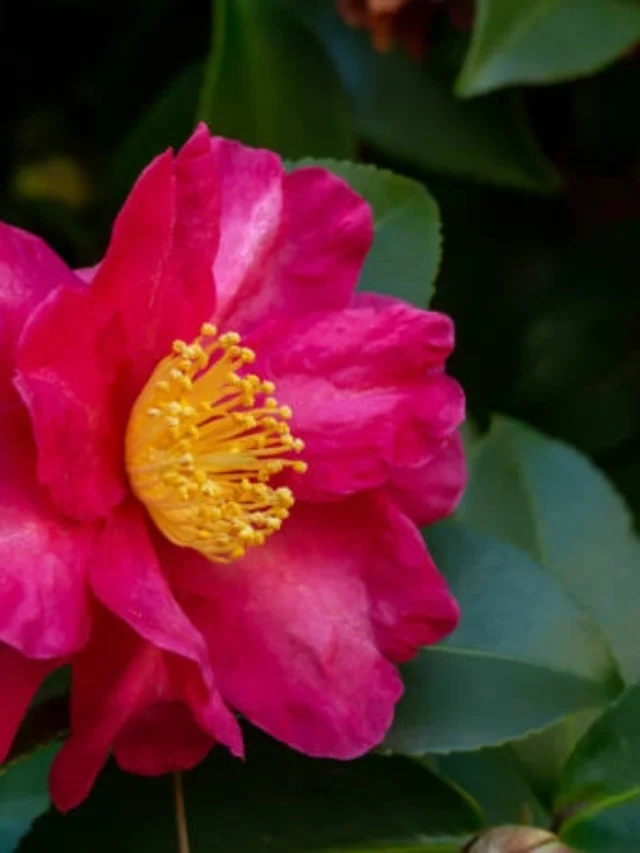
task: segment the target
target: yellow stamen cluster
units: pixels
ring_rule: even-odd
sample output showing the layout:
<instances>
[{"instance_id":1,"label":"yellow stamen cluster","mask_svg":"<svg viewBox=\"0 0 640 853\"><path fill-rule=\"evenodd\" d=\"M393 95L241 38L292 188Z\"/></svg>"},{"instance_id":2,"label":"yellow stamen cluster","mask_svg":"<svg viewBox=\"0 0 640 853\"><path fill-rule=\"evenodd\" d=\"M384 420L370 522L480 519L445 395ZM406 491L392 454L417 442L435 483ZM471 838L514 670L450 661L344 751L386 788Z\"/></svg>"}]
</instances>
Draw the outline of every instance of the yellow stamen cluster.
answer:
<instances>
[{"instance_id":1,"label":"yellow stamen cluster","mask_svg":"<svg viewBox=\"0 0 640 853\"><path fill-rule=\"evenodd\" d=\"M214 562L230 562L243 556L247 548L263 544L267 536L280 528L295 500L289 488L269 486L270 479L287 468L304 473L307 464L287 457L303 450L303 443L292 436L288 423L292 410L277 403L274 384L246 371L246 366L255 360L255 352L241 345L240 336L232 331L220 335L212 324L204 324L195 342L174 341L172 354L160 362L135 403L128 425L126 439L126 465L132 488L164 535L177 545L194 548Z\"/></svg>"}]
</instances>

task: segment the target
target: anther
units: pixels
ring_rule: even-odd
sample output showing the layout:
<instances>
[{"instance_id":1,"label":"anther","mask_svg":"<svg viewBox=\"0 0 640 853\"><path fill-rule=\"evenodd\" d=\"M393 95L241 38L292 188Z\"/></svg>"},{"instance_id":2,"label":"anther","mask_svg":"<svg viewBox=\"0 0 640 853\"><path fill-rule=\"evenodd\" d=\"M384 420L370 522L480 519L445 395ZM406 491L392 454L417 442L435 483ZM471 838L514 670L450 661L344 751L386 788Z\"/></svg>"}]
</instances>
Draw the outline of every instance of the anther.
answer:
<instances>
[{"instance_id":1,"label":"anther","mask_svg":"<svg viewBox=\"0 0 640 853\"><path fill-rule=\"evenodd\" d=\"M270 486L270 479L288 469L301 474L307 469L304 462L288 458L292 451L299 452L305 445L292 436L287 422L294 416L289 406L281 406L274 396L275 384L254 374L243 375L244 365L255 361L254 350L241 346L240 336L232 331L219 336L213 324L205 323L200 328L201 337L190 344L180 340L173 341L170 355L159 364L134 406L127 429L126 444L127 468L133 489L163 533L178 546L192 547L214 562L228 563L243 556L248 548L257 547L281 527L295 501L290 489Z\"/></svg>"}]
</instances>

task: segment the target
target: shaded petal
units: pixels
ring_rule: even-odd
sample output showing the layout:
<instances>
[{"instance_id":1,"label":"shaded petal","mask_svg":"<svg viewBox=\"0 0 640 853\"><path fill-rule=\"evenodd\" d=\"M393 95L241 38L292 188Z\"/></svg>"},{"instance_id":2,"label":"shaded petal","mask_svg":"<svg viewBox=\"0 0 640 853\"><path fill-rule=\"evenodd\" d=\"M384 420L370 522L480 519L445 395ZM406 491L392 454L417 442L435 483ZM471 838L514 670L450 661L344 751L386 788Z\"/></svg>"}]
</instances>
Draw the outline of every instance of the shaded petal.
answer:
<instances>
[{"instance_id":1,"label":"shaded petal","mask_svg":"<svg viewBox=\"0 0 640 853\"><path fill-rule=\"evenodd\" d=\"M444 362L454 346L452 321L439 313L422 311L393 299L369 296L340 312L318 312L297 322L272 321L261 325L248 340L258 354L257 372L275 380L278 399L293 409L292 431L306 443L302 458L309 464L307 474L291 477L290 485L301 500L330 500L382 485L391 478L395 469L424 465L463 421L465 412L464 396L458 384L443 373Z\"/></svg>"},{"instance_id":2,"label":"shaded petal","mask_svg":"<svg viewBox=\"0 0 640 853\"><path fill-rule=\"evenodd\" d=\"M90 622L86 574L88 559L95 536L93 529L60 517L48 497L35 479L35 450L31 442L29 426L24 413L17 412L10 418L6 415L0 421L0 640L32 658L53 658L66 655L80 648L88 638Z\"/></svg>"},{"instance_id":3,"label":"shaded petal","mask_svg":"<svg viewBox=\"0 0 640 853\"><path fill-rule=\"evenodd\" d=\"M19 229L0 223L0 405L17 399L11 381L15 365L15 349L24 325L30 314L52 289L77 283L73 274L51 249L36 237Z\"/></svg>"},{"instance_id":4,"label":"shaded petal","mask_svg":"<svg viewBox=\"0 0 640 853\"><path fill-rule=\"evenodd\" d=\"M416 527L387 495L380 492L351 502L354 522L371 531L365 576L371 604L371 613L375 626L378 645L387 657L394 661L404 662L412 658L421 646L435 644L455 629L459 620L459 608L428 552L423 539Z\"/></svg>"},{"instance_id":5,"label":"shaded petal","mask_svg":"<svg viewBox=\"0 0 640 853\"><path fill-rule=\"evenodd\" d=\"M117 737L114 743L114 753L119 766L124 770L141 775L154 776L193 768L204 759L216 741L197 725L191 712L180 702L169 700L150 704L137 713Z\"/></svg>"},{"instance_id":6,"label":"shaded petal","mask_svg":"<svg viewBox=\"0 0 640 853\"><path fill-rule=\"evenodd\" d=\"M18 358L18 388L32 415L39 451L39 475L65 513L81 519L105 516L125 495L123 434L131 404L158 361L168 353L174 337L191 338L213 311L214 297L211 269L217 246L216 189L208 136L200 132L190 141L175 162L169 152L155 160L140 177L116 222L106 257L99 266L90 285L56 290L32 317L25 330Z\"/></svg>"},{"instance_id":7,"label":"shaded petal","mask_svg":"<svg viewBox=\"0 0 640 853\"><path fill-rule=\"evenodd\" d=\"M185 664L184 660L168 655L166 660L173 683L178 694L189 708L200 727L218 742L226 745L234 756L242 758L244 754L244 747L242 731L238 722L223 700L216 685L211 686L206 683L198 669L190 664Z\"/></svg>"},{"instance_id":8,"label":"shaded petal","mask_svg":"<svg viewBox=\"0 0 640 853\"><path fill-rule=\"evenodd\" d=\"M72 731L55 760L51 776L51 799L64 812L78 805L88 794L112 747L123 766L136 772L154 774L191 767L225 732L233 731L233 749L241 742L241 734L233 717L212 688L209 695L220 710L220 729L197 734L193 717L186 707L182 690L186 681L199 678L196 668L146 642L108 613L100 611L98 623L88 647L73 661Z\"/></svg>"},{"instance_id":9,"label":"shaded petal","mask_svg":"<svg viewBox=\"0 0 640 853\"><path fill-rule=\"evenodd\" d=\"M123 498L126 492L123 445L123 433L127 415L127 406L116 407L117 372L113 354L118 352L117 335L111 342L107 330L98 330L90 291L81 285L54 292L33 314L24 332L18 358L16 385L31 415L38 451L38 479L49 488L60 511L85 522L104 515Z\"/></svg>"},{"instance_id":10,"label":"shaded petal","mask_svg":"<svg viewBox=\"0 0 640 853\"><path fill-rule=\"evenodd\" d=\"M119 626L113 618L102 616L98 625L98 619L90 642L84 651L75 657L72 665L73 683L71 698L72 732L55 759L51 772L50 788L53 801L59 809L65 811L79 804L89 793L97 775L107 759L112 742L134 712L142 705L150 682L161 682L161 653L149 644L145 644L123 626Z\"/></svg>"},{"instance_id":11,"label":"shaded petal","mask_svg":"<svg viewBox=\"0 0 640 853\"><path fill-rule=\"evenodd\" d=\"M169 151L153 161L139 178L115 223L108 250L94 277L90 290L102 313L109 315L112 326L117 325L118 337L111 342L120 344L119 361L127 360L135 395L160 359L167 355L175 338L190 339L196 335L201 324L212 316L215 298L211 269L218 245L219 198L218 180L211 162L211 141L205 129L201 127L185 145L175 160Z\"/></svg>"},{"instance_id":12,"label":"shaded petal","mask_svg":"<svg viewBox=\"0 0 640 853\"><path fill-rule=\"evenodd\" d=\"M431 459L416 466L394 469L388 489L390 495L408 517L420 527L434 523L452 514L456 508L464 492L467 480L467 469L462 441L459 434L455 434L443 442L440 448Z\"/></svg>"},{"instance_id":13,"label":"shaded petal","mask_svg":"<svg viewBox=\"0 0 640 853\"><path fill-rule=\"evenodd\" d=\"M8 646L0 645L0 671L2 675L2 704L0 710L0 764L6 759L17 730L38 687L49 674L60 665L60 661L32 661Z\"/></svg>"},{"instance_id":14,"label":"shaded petal","mask_svg":"<svg viewBox=\"0 0 640 853\"><path fill-rule=\"evenodd\" d=\"M131 499L116 509L106 524L93 551L90 567L90 581L95 595L107 608L130 626L135 632L155 646L184 657L198 664L207 683L212 682L207 649L203 638L179 606L162 571L150 537L148 523L142 508L135 500Z\"/></svg>"},{"instance_id":15,"label":"shaded petal","mask_svg":"<svg viewBox=\"0 0 640 853\"><path fill-rule=\"evenodd\" d=\"M220 247L214 267L218 299L218 323L244 333L266 317L282 313L298 316L319 309L339 308L346 305L354 289L373 235L372 216L368 205L339 178L321 168L304 168L285 175L279 157L267 151L247 148L238 143L216 138L214 142L214 157L219 171L222 195Z\"/></svg>"},{"instance_id":16,"label":"shaded petal","mask_svg":"<svg viewBox=\"0 0 640 853\"><path fill-rule=\"evenodd\" d=\"M185 607L208 639L213 666L223 697L256 725L295 748L311 755L346 759L356 757L380 743L391 722L395 704L403 690L397 672L378 649L367 579L368 565L380 544L376 518L365 511L368 502L359 499L322 507L297 506L281 532L232 566L211 565L191 551L191 562L179 569L180 587ZM402 565L395 565L398 585L404 583Z\"/></svg>"}]
</instances>

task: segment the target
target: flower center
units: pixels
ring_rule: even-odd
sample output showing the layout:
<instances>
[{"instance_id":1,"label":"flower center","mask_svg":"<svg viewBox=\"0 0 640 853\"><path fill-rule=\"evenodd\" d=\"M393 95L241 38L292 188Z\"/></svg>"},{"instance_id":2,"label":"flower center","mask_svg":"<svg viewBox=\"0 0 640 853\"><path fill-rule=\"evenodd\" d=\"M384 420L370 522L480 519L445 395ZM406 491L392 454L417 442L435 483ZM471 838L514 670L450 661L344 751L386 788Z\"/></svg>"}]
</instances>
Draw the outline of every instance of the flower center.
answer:
<instances>
[{"instance_id":1,"label":"flower center","mask_svg":"<svg viewBox=\"0 0 640 853\"><path fill-rule=\"evenodd\" d=\"M295 500L290 489L270 487L269 480L287 468L303 473L307 464L287 457L304 449L303 442L292 436L287 422L292 411L274 398L275 385L243 370L255 359L255 352L240 345L240 336L232 331L219 335L212 324L203 324L200 335L191 345L179 340L173 343L173 353L159 363L133 406L126 433L126 465L132 489L145 506L159 529L176 545L194 548L213 561L227 563L244 555L247 548L263 544L267 536L280 528Z\"/></svg>"}]
</instances>

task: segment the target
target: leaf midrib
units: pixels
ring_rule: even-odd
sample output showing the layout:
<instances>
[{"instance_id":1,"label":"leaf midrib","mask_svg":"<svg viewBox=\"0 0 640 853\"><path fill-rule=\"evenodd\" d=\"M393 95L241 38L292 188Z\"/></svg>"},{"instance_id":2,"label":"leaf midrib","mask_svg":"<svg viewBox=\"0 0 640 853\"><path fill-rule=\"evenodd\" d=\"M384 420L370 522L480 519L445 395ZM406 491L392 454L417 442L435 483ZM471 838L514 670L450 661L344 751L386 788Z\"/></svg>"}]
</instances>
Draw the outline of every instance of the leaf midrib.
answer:
<instances>
[{"instance_id":1,"label":"leaf midrib","mask_svg":"<svg viewBox=\"0 0 640 853\"><path fill-rule=\"evenodd\" d=\"M558 0L541 0L530 8L529 12L521 17L515 26L508 32L503 40L498 39L495 43L494 53L497 47L502 53L507 49L512 49L521 39L523 34L546 12L552 11ZM477 62L475 71L476 75L481 73L494 62L490 53L483 61ZM484 0L480 5L484 12L481 24L486 26L486 21L489 15L488 9L490 0ZM476 57L480 50L480 46L478 42Z\"/></svg>"},{"instance_id":2,"label":"leaf midrib","mask_svg":"<svg viewBox=\"0 0 640 853\"><path fill-rule=\"evenodd\" d=\"M475 657L502 662L520 664L561 675L570 677L583 682L600 686L604 688L605 686L601 680L575 671L542 663L538 660L529 659L525 657L517 657L489 651L482 649L474 649L469 647L440 644L429 648L428 654L445 653L463 656Z\"/></svg>"},{"instance_id":3,"label":"leaf midrib","mask_svg":"<svg viewBox=\"0 0 640 853\"><path fill-rule=\"evenodd\" d=\"M546 542L542 529L542 518L537 510L538 502L525 465L522 460L528 458L525 452L519 452L517 447L518 437L506 431L506 435L511 452L511 458L529 508L529 515L532 520L533 534L538 553L532 556L554 577L566 594L588 621L589 627L599 639L606 654L611 668L611 674L621 681L620 666L608 637L604 632L598 620L597 615L578 598L574 594L573 589L568 586L562 574L557 571L548 551Z\"/></svg>"}]
</instances>

